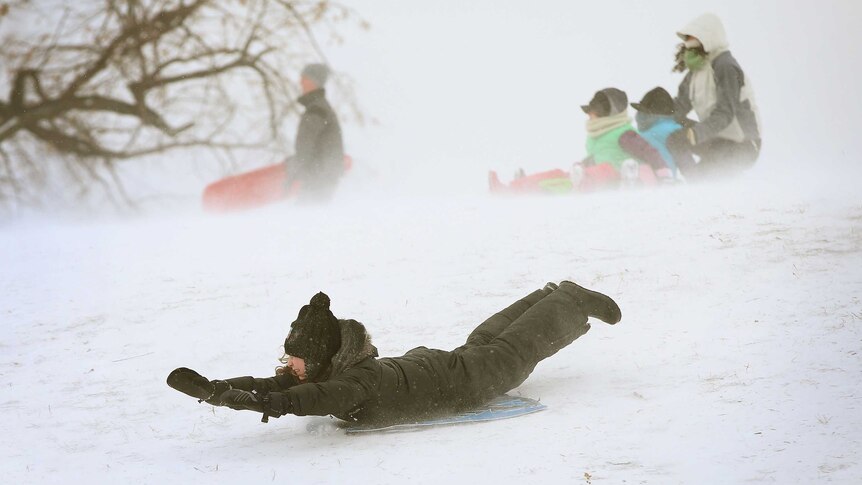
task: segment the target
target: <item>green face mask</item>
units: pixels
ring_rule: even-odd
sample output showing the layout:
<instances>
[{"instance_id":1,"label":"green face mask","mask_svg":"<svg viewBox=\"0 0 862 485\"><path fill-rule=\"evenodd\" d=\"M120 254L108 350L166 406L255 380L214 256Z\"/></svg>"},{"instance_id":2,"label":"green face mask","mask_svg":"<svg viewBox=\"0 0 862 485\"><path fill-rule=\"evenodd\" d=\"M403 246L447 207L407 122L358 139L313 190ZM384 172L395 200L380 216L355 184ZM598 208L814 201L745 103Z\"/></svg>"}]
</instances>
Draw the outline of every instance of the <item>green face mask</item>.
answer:
<instances>
[{"instance_id":1,"label":"green face mask","mask_svg":"<svg viewBox=\"0 0 862 485\"><path fill-rule=\"evenodd\" d=\"M706 63L706 57L693 50L686 50L683 56L683 60L687 68L691 71L695 71L701 69Z\"/></svg>"}]
</instances>

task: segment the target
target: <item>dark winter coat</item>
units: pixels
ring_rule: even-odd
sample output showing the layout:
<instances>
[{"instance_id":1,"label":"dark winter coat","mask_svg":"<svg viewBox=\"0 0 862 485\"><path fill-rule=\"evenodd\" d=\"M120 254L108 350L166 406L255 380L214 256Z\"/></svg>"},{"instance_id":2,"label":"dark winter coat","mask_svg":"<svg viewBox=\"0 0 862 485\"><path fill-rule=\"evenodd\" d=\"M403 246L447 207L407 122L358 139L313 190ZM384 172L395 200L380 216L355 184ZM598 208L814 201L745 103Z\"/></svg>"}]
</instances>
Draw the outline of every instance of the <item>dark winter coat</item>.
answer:
<instances>
[{"instance_id":1,"label":"dark winter coat","mask_svg":"<svg viewBox=\"0 0 862 485\"><path fill-rule=\"evenodd\" d=\"M270 406L281 414L289 413L301 416L310 415L331 415L347 421L386 423L431 416L454 410L473 403L461 402L455 394L456 386L446 368L451 364L451 352L420 347L407 352L404 356L392 358L374 358L378 355L363 325L355 320L339 320L342 334L342 347L333 359L333 366L321 382L301 383L292 374L266 378L242 377L228 380L234 388L254 391L259 394L270 393Z\"/></svg>"},{"instance_id":2,"label":"dark winter coat","mask_svg":"<svg viewBox=\"0 0 862 485\"><path fill-rule=\"evenodd\" d=\"M538 363L566 346L588 330L587 318L580 307L577 292L562 285L556 290L538 290L491 317L474 330L463 346L449 352L419 346L398 358L375 358L377 354L363 325L353 320L340 320L342 345L333 358L330 371L317 382L300 383L294 376L284 375L264 379L244 377L227 380L234 388L252 391L264 396L264 411L268 416L295 415L332 415L347 421L384 424L415 420L458 411L483 403L520 385L530 374Z\"/></svg>"},{"instance_id":3,"label":"dark winter coat","mask_svg":"<svg viewBox=\"0 0 862 485\"><path fill-rule=\"evenodd\" d=\"M303 191L331 190L336 185L344 170L344 152L341 128L337 118L326 98L324 89L318 89L302 96L297 101L307 108L300 119L295 142L295 154L289 165L288 172L289 179L302 181Z\"/></svg>"}]
</instances>

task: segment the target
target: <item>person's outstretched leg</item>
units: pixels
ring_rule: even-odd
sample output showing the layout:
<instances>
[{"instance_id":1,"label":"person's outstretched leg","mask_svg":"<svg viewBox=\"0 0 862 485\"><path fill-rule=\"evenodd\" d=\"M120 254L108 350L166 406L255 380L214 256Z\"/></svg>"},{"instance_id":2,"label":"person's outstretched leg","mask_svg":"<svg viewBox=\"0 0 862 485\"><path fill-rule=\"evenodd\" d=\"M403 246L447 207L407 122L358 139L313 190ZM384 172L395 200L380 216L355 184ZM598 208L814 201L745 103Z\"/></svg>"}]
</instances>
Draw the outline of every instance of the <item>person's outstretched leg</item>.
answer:
<instances>
[{"instance_id":1,"label":"person's outstretched leg","mask_svg":"<svg viewBox=\"0 0 862 485\"><path fill-rule=\"evenodd\" d=\"M503 310L490 317L472 331L463 347L480 345L484 345L490 342L495 338L516 319L521 316L524 312L557 288L557 285L553 283L547 283L544 288L537 290L522 298Z\"/></svg>"},{"instance_id":2,"label":"person's outstretched leg","mask_svg":"<svg viewBox=\"0 0 862 485\"><path fill-rule=\"evenodd\" d=\"M590 326L587 321L590 313L584 299L583 289L569 282L562 282L558 289L529 309L501 333L488 346L498 346L500 350L505 350L516 355L529 374L538 362L554 354L588 331Z\"/></svg>"},{"instance_id":3,"label":"person's outstretched leg","mask_svg":"<svg viewBox=\"0 0 862 485\"><path fill-rule=\"evenodd\" d=\"M464 379L462 393L466 398L477 402L492 398L518 386L527 378L540 361L554 354L588 331L591 327L587 322L589 315L607 318L608 323L616 323L621 312L616 304L608 297L600 293L585 289L573 283L563 281L558 288L529 308L487 345L464 347L458 354L457 365L461 367Z\"/></svg>"}]
</instances>

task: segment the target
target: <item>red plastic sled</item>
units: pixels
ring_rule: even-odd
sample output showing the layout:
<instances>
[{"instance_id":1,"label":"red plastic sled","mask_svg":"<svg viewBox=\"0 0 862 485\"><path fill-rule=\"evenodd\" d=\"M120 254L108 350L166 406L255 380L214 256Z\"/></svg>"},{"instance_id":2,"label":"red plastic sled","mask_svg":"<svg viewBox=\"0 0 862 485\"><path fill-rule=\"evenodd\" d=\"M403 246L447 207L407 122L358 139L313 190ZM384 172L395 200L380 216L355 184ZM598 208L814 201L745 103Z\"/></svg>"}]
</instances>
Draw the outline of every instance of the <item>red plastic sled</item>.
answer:
<instances>
[{"instance_id":1,"label":"red plastic sled","mask_svg":"<svg viewBox=\"0 0 862 485\"><path fill-rule=\"evenodd\" d=\"M489 187L492 193L503 193L518 194L552 192L559 192L558 186L564 186L562 191L566 191L571 189L571 185L568 172L558 169L555 169L529 175L525 175L515 178L512 182L507 185L502 183L499 178L498 174L494 171L489 171Z\"/></svg>"},{"instance_id":2,"label":"red plastic sled","mask_svg":"<svg viewBox=\"0 0 862 485\"><path fill-rule=\"evenodd\" d=\"M555 169L528 175L524 174L516 177L513 181L508 184L501 182L498 175L495 171L489 171L489 188L492 193L501 194L559 193L585 193L603 190L619 188L621 183L620 175L608 162L596 165L585 167L579 185L574 186L570 179L570 173L559 169ZM656 186L658 182L652 169L644 164L640 164L637 182L638 186L649 187Z\"/></svg>"},{"instance_id":3,"label":"red plastic sled","mask_svg":"<svg viewBox=\"0 0 862 485\"><path fill-rule=\"evenodd\" d=\"M286 164L283 162L221 179L206 186L202 199L204 210L211 212L224 212L250 209L259 207L295 196L299 191L299 182L293 182L288 190L286 186L287 181ZM352 158L345 154L345 171L349 171L352 166Z\"/></svg>"}]
</instances>

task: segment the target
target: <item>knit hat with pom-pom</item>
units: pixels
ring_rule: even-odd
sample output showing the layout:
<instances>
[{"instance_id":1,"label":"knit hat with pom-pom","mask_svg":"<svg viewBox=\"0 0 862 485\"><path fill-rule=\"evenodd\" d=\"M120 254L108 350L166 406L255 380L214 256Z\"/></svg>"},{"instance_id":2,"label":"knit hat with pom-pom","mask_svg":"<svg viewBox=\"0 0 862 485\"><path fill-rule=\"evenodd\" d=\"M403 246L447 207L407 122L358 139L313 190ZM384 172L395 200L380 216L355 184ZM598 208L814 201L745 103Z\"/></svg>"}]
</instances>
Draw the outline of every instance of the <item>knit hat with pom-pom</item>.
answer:
<instances>
[{"instance_id":1,"label":"knit hat with pom-pom","mask_svg":"<svg viewBox=\"0 0 862 485\"><path fill-rule=\"evenodd\" d=\"M330 299L326 294L319 292L311 298L310 303L301 308L297 318L291 325L291 329L284 343L284 354L302 358L305 362L306 378L311 382L330 366L331 360L341 346L341 335L339 322L330 310Z\"/></svg>"}]
</instances>

